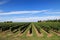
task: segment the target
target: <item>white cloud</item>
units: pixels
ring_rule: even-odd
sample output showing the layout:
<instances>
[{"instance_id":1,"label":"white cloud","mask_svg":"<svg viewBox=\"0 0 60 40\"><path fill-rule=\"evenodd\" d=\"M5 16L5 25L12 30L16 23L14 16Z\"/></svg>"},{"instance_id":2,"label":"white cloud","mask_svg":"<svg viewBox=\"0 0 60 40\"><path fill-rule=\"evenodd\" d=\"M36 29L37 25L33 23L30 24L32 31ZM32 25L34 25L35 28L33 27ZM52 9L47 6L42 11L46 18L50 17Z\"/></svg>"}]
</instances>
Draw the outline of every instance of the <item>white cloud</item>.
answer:
<instances>
[{"instance_id":1,"label":"white cloud","mask_svg":"<svg viewBox=\"0 0 60 40\"><path fill-rule=\"evenodd\" d=\"M19 22L37 22L39 20L43 20L54 19L60 19L60 16L44 16L40 17L29 17L17 18L17 17L9 19L4 20L3 18L4 21L8 21Z\"/></svg>"},{"instance_id":2,"label":"white cloud","mask_svg":"<svg viewBox=\"0 0 60 40\"><path fill-rule=\"evenodd\" d=\"M1 0L0 3L0 5L7 3L9 0Z\"/></svg>"},{"instance_id":3,"label":"white cloud","mask_svg":"<svg viewBox=\"0 0 60 40\"><path fill-rule=\"evenodd\" d=\"M60 14L60 10L59 12L54 11L56 12L46 12L49 14Z\"/></svg>"},{"instance_id":4,"label":"white cloud","mask_svg":"<svg viewBox=\"0 0 60 40\"><path fill-rule=\"evenodd\" d=\"M60 19L60 16L45 16L41 17L34 17L22 18L17 18L13 20L17 21L21 21L24 22L22 21L27 22L35 22L39 20L43 20L54 19Z\"/></svg>"},{"instance_id":5,"label":"white cloud","mask_svg":"<svg viewBox=\"0 0 60 40\"><path fill-rule=\"evenodd\" d=\"M47 10L49 11L45 12L45 14L60 14L60 10Z\"/></svg>"},{"instance_id":6,"label":"white cloud","mask_svg":"<svg viewBox=\"0 0 60 40\"><path fill-rule=\"evenodd\" d=\"M60 12L59 11L55 11L43 10L34 10L30 11L17 11L5 12L1 11L0 14L1 15L6 15L19 14L34 14L38 13L49 14L54 14L56 16L50 16L51 15L46 16L42 16L40 17L36 16L32 17L31 16L27 17L23 16L25 17L19 17L21 18L17 17L13 17L13 15L10 19L10 17L6 18L5 16L5 18L1 17L0 20L1 21L8 21L21 22L35 22L39 20L43 20L54 19L60 19L60 16L57 16L55 14L60 14Z\"/></svg>"},{"instance_id":7,"label":"white cloud","mask_svg":"<svg viewBox=\"0 0 60 40\"><path fill-rule=\"evenodd\" d=\"M7 15L18 14L37 14L35 13L39 14L37 13L49 14L60 14L60 11L55 11L43 10L38 10L26 11L16 11L6 12L2 12L2 10L0 10L0 15Z\"/></svg>"},{"instance_id":8,"label":"white cloud","mask_svg":"<svg viewBox=\"0 0 60 40\"><path fill-rule=\"evenodd\" d=\"M32 14L44 12L47 12L47 10L35 11L36 10L32 11L18 11L6 12L0 13L0 15L7 15L18 14L22 14L31 13L29 14L33 13Z\"/></svg>"}]
</instances>

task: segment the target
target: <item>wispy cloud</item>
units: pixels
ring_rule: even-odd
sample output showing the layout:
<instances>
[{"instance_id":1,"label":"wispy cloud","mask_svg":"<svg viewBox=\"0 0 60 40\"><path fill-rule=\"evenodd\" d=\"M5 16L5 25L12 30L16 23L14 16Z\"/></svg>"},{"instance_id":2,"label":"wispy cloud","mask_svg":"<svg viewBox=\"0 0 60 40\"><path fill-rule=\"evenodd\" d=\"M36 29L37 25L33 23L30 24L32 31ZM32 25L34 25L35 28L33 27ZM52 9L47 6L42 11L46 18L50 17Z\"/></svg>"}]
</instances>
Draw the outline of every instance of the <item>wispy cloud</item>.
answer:
<instances>
[{"instance_id":1,"label":"wispy cloud","mask_svg":"<svg viewBox=\"0 0 60 40\"><path fill-rule=\"evenodd\" d=\"M51 11L45 13L52 14L60 14L60 11L56 12L58 11L53 12Z\"/></svg>"},{"instance_id":2,"label":"wispy cloud","mask_svg":"<svg viewBox=\"0 0 60 40\"><path fill-rule=\"evenodd\" d=\"M0 15L7 15L18 14L37 14L35 13L40 14L40 13L47 14L60 14L60 11L56 11L44 10L38 10L26 11L14 11L6 12L2 12L2 10L0 10Z\"/></svg>"},{"instance_id":3,"label":"wispy cloud","mask_svg":"<svg viewBox=\"0 0 60 40\"><path fill-rule=\"evenodd\" d=\"M39 20L47 20L52 19L50 20L55 19L60 19L60 16L46 16L38 17L34 16L36 17L25 17L19 18L15 17L10 19L6 19L4 20L3 18L3 21L8 21L19 22L37 22ZM1 21L2 21L2 20L1 19Z\"/></svg>"},{"instance_id":4,"label":"wispy cloud","mask_svg":"<svg viewBox=\"0 0 60 40\"><path fill-rule=\"evenodd\" d=\"M0 5L7 3L9 0L1 0L0 3Z\"/></svg>"},{"instance_id":5,"label":"wispy cloud","mask_svg":"<svg viewBox=\"0 0 60 40\"><path fill-rule=\"evenodd\" d=\"M40 17L34 17L22 18L18 18L14 19L15 23L16 21L20 22L18 21L23 22L23 21L26 22L37 22L39 20L47 20L52 19L50 20L55 19L60 19L60 16L44 16Z\"/></svg>"},{"instance_id":6,"label":"wispy cloud","mask_svg":"<svg viewBox=\"0 0 60 40\"><path fill-rule=\"evenodd\" d=\"M7 15L18 14L25 14L29 13L32 14L44 12L47 12L47 10L42 10L38 11L34 10L35 11L16 11L8 12L4 12L0 13L0 15Z\"/></svg>"},{"instance_id":7,"label":"wispy cloud","mask_svg":"<svg viewBox=\"0 0 60 40\"><path fill-rule=\"evenodd\" d=\"M17 11L5 12L1 11L0 14L1 15L3 15L5 17L0 16L2 17L0 17L0 21L8 21L21 22L37 22L39 20L43 20L56 19L60 19L60 16L57 15L57 17L55 14L60 14L60 11L55 11L43 10L34 10L32 11ZM23 14L41 14L39 13L43 14L41 13L46 14L52 14L50 15L46 16L48 15L41 16L37 16L35 15L34 17L30 16L26 17L28 15L24 15L24 17L19 16L18 18L17 16L15 17L10 15L15 14L20 14L18 15ZM9 15L9 17L6 17L4 15ZM52 16L53 13L55 15Z\"/></svg>"},{"instance_id":8,"label":"wispy cloud","mask_svg":"<svg viewBox=\"0 0 60 40\"><path fill-rule=\"evenodd\" d=\"M46 12L44 13L47 14L60 14L60 10L55 10L51 9Z\"/></svg>"}]
</instances>

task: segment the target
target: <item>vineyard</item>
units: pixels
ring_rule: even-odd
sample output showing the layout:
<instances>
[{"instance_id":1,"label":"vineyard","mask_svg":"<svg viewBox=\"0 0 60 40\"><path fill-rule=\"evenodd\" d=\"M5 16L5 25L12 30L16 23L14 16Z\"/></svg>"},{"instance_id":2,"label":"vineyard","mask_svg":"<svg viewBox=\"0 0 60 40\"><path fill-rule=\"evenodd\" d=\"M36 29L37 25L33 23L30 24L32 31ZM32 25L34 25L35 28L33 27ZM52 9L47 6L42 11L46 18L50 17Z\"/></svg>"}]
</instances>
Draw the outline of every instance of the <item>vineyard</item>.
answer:
<instances>
[{"instance_id":1,"label":"vineyard","mask_svg":"<svg viewBox=\"0 0 60 40\"><path fill-rule=\"evenodd\" d=\"M18 22L14 23L16 22L10 23L5 23L1 22L0 25L0 40L60 40L60 22L31 22L33 23L29 22L23 23L24 22L20 23L19 22L17 23Z\"/></svg>"}]
</instances>

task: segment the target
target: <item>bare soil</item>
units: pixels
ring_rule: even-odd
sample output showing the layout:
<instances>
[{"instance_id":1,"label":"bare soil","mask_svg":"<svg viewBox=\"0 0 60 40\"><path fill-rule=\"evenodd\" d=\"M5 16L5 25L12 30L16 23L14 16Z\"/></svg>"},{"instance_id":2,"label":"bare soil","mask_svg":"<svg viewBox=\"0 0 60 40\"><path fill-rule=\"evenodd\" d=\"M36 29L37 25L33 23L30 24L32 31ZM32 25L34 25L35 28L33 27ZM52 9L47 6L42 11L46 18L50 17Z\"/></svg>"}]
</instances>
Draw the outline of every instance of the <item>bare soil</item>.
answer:
<instances>
[{"instance_id":1,"label":"bare soil","mask_svg":"<svg viewBox=\"0 0 60 40\"><path fill-rule=\"evenodd\" d=\"M29 32L28 30L27 36L31 36L33 35L29 33Z\"/></svg>"},{"instance_id":2,"label":"bare soil","mask_svg":"<svg viewBox=\"0 0 60 40\"><path fill-rule=\"evenodd\" d=\"M51 37L52 35L53 34L48 34L47 38L48 37Z\"/></svg>"},{"instance_id":3,"label":"bare soil","mask_svg":"<svg viewBox=\"0 0 60 40\"><path fill-rule=\"evenodd\" d=\"M34 25L33 26L34 28L38 37L42 36L41 37L44 35L39 33L38 32Z\"/></svg>"}]
</instances>

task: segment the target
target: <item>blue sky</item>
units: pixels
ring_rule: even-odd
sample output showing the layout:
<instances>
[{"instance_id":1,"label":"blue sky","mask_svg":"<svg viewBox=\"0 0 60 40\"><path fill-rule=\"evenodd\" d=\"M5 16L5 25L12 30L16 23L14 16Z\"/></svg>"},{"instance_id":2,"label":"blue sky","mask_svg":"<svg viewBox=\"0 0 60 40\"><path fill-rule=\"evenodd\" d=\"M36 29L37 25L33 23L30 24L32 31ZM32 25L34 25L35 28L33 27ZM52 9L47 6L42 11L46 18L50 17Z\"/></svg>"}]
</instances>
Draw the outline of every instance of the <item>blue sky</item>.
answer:
<instances>
[{"instance_id":1,"label":"blue sky","mask_svg":"<svg viewBox=\"0 0 60 40\"><path fill-rule=\"evenodd\" d=\"M7 21L21 22L35 22L39 20L43 20L54 19L60 19L60 0L0 0L0 22Z\"/></svg>"}]
</instances>

